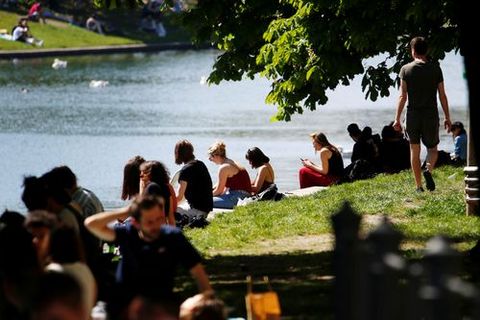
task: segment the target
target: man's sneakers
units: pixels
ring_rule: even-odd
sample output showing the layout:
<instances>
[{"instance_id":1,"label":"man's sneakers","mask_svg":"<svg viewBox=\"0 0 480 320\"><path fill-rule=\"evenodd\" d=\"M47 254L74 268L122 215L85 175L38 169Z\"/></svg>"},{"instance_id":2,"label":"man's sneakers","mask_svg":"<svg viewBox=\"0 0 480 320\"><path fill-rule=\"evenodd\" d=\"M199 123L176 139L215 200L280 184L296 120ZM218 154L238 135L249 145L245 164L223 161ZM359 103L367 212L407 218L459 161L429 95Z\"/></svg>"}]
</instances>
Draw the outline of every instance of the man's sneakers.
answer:
<instances>
[{"instance_id":1,"label":"man's sneakers","mask_svg":"<svg viewBox=\"0 0 480 320\"><path fill-rule=\"evenodd\" d=\"M423 175L425 179L426 185L426 189L430 191L434 191L435 189L435 183L432 176L430 171L427 169L426 168L423 172Z\"/></svg>"},{"instance_id":2,"label":"man's sneakers","mask_svg":"<svg viewBox=\"0 0 480 320\"><path fill-rule=\"evenodd\" d=\"M425 190L421 187L417 187L416 189L416 193L423 193L424 191Z\"/></svg>"}]
</instances>

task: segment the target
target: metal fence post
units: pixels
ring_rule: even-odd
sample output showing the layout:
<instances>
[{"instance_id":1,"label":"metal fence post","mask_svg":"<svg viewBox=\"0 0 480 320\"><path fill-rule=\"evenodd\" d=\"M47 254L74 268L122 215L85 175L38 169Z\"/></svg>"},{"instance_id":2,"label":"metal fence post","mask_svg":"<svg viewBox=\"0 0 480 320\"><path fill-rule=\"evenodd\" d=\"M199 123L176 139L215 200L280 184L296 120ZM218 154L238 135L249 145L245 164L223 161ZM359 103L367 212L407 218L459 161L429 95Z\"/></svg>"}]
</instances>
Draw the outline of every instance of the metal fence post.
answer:
<instances>
[{"instance_id":1,"label":"metal fence post","mask_svg":"<svg viewBox=\"0 0 480 320\"><path fill-rule=\"evenodd\" d=\"M478 166L468 166L464 168L464 172L466 176L464 180L465 180L465 197L467 209L466 212L467 215L473 215L480 216L480 192L479 171Z\"/></svg>"}]
</instances>

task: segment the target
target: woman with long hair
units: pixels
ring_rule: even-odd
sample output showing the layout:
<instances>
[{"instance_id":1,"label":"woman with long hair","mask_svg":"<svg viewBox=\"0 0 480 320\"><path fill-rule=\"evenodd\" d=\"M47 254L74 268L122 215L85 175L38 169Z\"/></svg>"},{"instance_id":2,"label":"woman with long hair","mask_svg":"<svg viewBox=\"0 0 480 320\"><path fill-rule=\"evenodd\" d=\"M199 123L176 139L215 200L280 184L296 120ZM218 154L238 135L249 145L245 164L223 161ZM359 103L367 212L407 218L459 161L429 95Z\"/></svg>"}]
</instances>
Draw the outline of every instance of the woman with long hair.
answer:
<instances>
[{"instance_id":1,"label":"woman with long hair","mask_svg":"<svg viewBox=\"0 0 480 320\"><path fill-rule=\"evenodd\" d=\"M175 218L174 214L177 209L177 201L175 191L170 183L169 173L165 166L160 161L146 161L140 165L140 195L149 194L163 197L165 201L165 212L168 224L175 226Z\"/></svg>"},{"instance_id":2,"label":"woman with long hair","mask_svg":"<svg viewBox=\"0 0 480 320\"><path fill-rule=\"evenodd\" d=\"M328 186L337 182L342 177L344 168L342 156L338 149L330 143L324 133L312 133L310 136L312 140L312 144L315 151L320 153L320 165L316 164L308 159L301 159L302 167L299 172L300 188L305 188L313 186Z\"/></svg>"},{"instance_id":3,"label":"woman with long hair","mask_svg":"<svg viewBox=\"0 0 480 320\"><path fill-rule=\"evenodd\" d=\"M143 157L138 155L128 160L124 167L123 182L121 198L123 200L128 200L132 199L139 194L140 178L140 165L146 161Z\"/></svg>"},{"instance_id":4,"label":"woman with long hair","mask_svg":"<svg viewBox=\"0 0 480 320\"><path fill-rule=\"evenodd\" d=\"M257 174L255 179L252 183L252 194L257 194L265 190L274 183L275 176L273 168L270 163L270 159L257 147L251 147L247 152L245 157L249 162L252 168L257 169Z\"/></svg>"}]
</instances>

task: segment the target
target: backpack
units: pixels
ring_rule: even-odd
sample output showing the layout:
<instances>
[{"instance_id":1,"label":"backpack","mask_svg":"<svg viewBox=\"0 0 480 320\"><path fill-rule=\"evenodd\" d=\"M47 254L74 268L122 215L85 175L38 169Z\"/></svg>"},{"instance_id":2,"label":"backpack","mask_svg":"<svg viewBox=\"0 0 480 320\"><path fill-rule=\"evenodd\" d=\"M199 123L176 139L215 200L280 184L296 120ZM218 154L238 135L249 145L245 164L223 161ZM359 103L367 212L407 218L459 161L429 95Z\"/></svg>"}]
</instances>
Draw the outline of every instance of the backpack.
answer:
<instances>
[{"instance_id":1,"label":"backpack","mask_svg":"<svg viewBox=\"0 0 480 320\"><path fill-rule=\"evenodd\" d=\"M175 216L176 226L180 228L180 229L189 228L202 228L206 227L209 223L204 216L198 216L190 217L186 215L175 212L174 214Z\"/></svg>"},{"instance_id":2,"label":"backpack","mask_svg":"<svg viewBox=\"0 0 480 320\"><path fill-rule=\"evenodd\" d=\"M257 197L257 200L261 201L270 200L274 200L276 195L278 191L276 184L272 183L263 191L254 196L255 197Z\"/></svg>"},{"instance_id":3,"label":"backpack","mask_svg":"<svg viewBox=\"0 0 480 320\"><path fill-rule=\"evenodd\" d=\"M346 175L347 181L353 181L367 179L374 177L376 173L375 174L375 169L373 165L368 161L360 159L361 160L357 160L350 165L346 168L347 170Z\"/></svg>"},{"instance_id":4,"label":"backpack","mask_svg":"<svg viewBox=\"0 0 480 320\"><path fill-rule=\"evenodd\" d=\"M251 202L260 201L267 201L269 200L278 201L284 198L285 194L278 192L278 188L277 188L276 184L272 183L263 191L253 196L240 200L238 205L243 205L247 204Z\"/></svg>"}]
</instances>

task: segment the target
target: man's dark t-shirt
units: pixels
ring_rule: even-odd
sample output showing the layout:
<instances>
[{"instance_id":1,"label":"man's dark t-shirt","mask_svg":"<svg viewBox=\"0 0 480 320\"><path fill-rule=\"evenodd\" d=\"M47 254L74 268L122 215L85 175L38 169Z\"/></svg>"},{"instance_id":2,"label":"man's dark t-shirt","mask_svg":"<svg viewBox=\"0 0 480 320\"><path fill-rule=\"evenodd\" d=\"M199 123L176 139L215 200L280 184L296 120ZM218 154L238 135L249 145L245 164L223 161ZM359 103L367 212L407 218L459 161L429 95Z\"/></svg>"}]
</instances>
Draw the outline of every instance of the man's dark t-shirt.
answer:
<instances>
[{"instance_id":1,"label":"man's dark t-shirt","mask_svg":"<svg viewBox=\"0 0 480 320\"><path fill-rule=\"evenodd\" d=\"M443 82L443 75L440 67L437 63L425 62L416 60L405 65L401 68L399 77L407 83L408 105L408 111L437 111L437 95L436 95L439 83Z\"/></svg>"},{"instance_id":2,"label":"man's dark t-shirt","mask_svg":"<svg viewBox=\"0 0 480 320\"><path fill-rule=\"evenodd\" d=\"M173 290L176 271L179 265L189 270L197 264L201 262L201 257L197 251L184 236L180 229L171 226L165 225L161 227L160 235L157 240L150 242L146 242L139 237L138 231L131 223L127 222L126 224L115 226L116 242L120 247L120 251L122 258L118 266L117 273L117 282L131 293L144 293L171 294Z\"/></svg>"},{"instance_id":3,"label":"man's dark t-shirt","mask_svg":"<svg viewBox=\"0 0 480 320\"><path fill-rule=\"evenodd\" d=\"M185 192L185 196L191 208L197 209L207 213L211 211L213 207L212 182L209 172L204 163L198 160L194 160L184 165L179 176L179 181L184 181L188 183Z\"/></svg>"}]
</instances>

